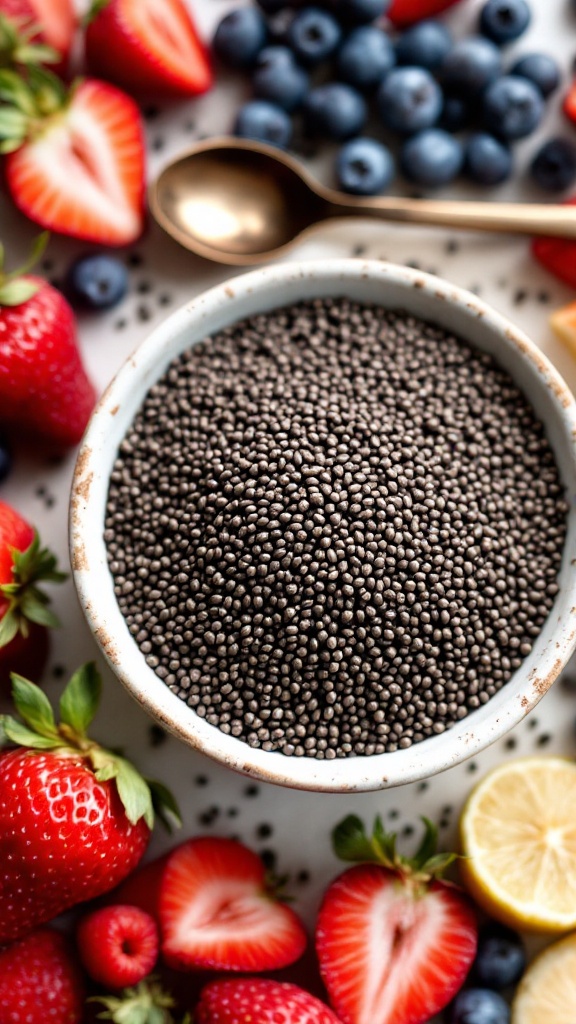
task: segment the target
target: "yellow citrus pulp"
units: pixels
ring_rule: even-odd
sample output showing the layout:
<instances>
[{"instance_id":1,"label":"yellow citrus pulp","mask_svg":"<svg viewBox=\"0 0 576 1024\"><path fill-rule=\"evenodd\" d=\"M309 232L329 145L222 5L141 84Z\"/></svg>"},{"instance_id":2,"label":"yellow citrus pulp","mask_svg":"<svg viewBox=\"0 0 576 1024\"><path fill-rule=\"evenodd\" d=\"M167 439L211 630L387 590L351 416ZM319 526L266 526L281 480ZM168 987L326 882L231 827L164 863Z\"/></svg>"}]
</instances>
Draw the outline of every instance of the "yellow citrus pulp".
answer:
<instances>
[{"instance_id":1,"label":"yellow citrus pulp","mask_svg":"<svg viewBox=\"0 0 576 1024\"><path fill-rule=\"evenodd\" d=\"M536 957L525 973L517 989L512 1005L511 1024L573 1024L576 1019L576 934L571 934L548 947Z\"/></svg>"},{"instance_id":2,"label":"yellow citrus pulp","mask_svg":"<svg viewBox=\"0 0 576 1024\"><path fill-rule=\"evenodd\" d=\"M473 897L487 913L512 927L537 932L558 933L576 928L576 763L564 758L541 756L515 759L489 772L472 791L463 809L460 821L460 839L464 859L459 863L463 881ZM576 1023L576 1002L571 1023Z\"/></svg>"}]
</instances>

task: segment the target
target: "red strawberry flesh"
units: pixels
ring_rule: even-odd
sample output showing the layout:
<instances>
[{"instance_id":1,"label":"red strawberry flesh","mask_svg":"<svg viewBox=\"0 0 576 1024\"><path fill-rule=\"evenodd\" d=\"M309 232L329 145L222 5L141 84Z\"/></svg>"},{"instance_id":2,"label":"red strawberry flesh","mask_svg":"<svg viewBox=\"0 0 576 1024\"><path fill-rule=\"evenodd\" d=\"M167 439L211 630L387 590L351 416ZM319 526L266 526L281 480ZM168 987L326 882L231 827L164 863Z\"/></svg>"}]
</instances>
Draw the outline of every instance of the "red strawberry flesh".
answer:
<instances>
[{"instance_id":1,"label":"red strawberry flesh","mask_svg":"<svg viewBox=\"0 0 576 1024\"><path fill-rule=\"evenodd\" d=\"M470 967L476 948L476 918L473 908L461 891L448 883L433 881L422 895L414 895L414 888L384 867L368 864L353 867L343 873L328 889L318 916L316 942L322 977L330 996L330 1001L345 1024L422 1024L444 1007L460 988Z\"/></svg>"},{"instance_id":2,"label":"red strawberry flesh","mask_svg":"<svg viewBox=\"0 0 576 1024\"><path fill-rule=\"evenodd\" d=\"M249 971L276 969L295 962L303 953L307 941L303 927L294 911L271 897L266 890L264 865L258 856L240 843L222 838L198 838L183 844L169 857L162 879L159 906L163 956L168 966L180 969L195 967Z\"/></svg>"},{"instance_id":3,"label":"red strawberry flesh","mask_svg":"<svg viewBox=\"0 0 576 1024\"><path fill-rule=\"evenodd\" d=\"M89 66L94 74L111 80L131 92L170 96L195 95L206 91L212 85L212 75L206 48L199 37L189 10L181 0L111 0L99 12L88 26L86 34L86 53Z\"/></svg>"},{"instance_id":4,"label":"red strawberry flesh","mask_svg":"<svg viewBox=\"0 0 576 1024\"><path fill-rule=\"evenodd\" d=\"M143 231L144 173L144 141L140 112L134 101L114 86L92 79L86 79L77 87L67 108L46 125L34 140L26 143L6 157L6 179L13 199L22 212L39 225L62 234L111 246L123 246L135 241Z\"/></svg>"}]
</instances>

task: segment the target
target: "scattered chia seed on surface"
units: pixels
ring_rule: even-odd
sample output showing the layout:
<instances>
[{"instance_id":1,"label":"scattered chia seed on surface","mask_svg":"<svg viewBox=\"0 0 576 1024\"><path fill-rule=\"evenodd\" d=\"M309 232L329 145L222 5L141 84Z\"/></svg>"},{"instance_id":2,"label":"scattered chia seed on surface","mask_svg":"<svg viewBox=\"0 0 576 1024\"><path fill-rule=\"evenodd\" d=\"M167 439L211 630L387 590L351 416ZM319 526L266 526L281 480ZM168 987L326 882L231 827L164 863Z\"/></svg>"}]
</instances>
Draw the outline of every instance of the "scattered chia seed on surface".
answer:
<instances>
[{"instance_id":1,"label":"scattered chia seed on surface","mask_svg":"<svg viewBox=\"0 0 576 1024\"><path fill-rule=\"evenodd\" d=\"M441 732L490 699L508 680L529 653L553 605L565 536L567 507L552 450L527 400L497 362L439 328L407 315L342 299L319 299L255 316L202 341L174 361L148 394L119 450L111 476L104 536L119 607L147 662L166 685L210 724L261 749L322 759L393 752Z\"/></svg>"}]
</instances>

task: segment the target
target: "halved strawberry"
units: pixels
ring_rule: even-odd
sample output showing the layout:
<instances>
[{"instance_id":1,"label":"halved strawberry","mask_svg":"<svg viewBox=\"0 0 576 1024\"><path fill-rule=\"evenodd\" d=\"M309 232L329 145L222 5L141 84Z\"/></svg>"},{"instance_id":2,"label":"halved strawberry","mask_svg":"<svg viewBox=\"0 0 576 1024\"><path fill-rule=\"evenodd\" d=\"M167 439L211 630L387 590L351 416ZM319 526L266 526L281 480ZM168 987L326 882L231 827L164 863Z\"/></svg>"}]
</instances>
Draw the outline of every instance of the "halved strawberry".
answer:
<instances>
[{"instance_id":1,"label":"halved strawberry","mask_svg":"<svg viewBox=\"0 0 576 1024\"><path fill-rule=\"evenodd\" d=\"M396 854L394 836L386 835L378 818L372 838L365 835L361 820L351 815L334 832L335 851L346 860L366 861L345 871L327 888L317 920L316 946L322 976L334 1009L345 1024L423 1024L445 1007L462 985L472 963L477 945L476 911L462 889L437 877L450 861L450 855L434 855L435 841L434 828L426 821L426 834L417 855L409 861Z\"/></svg>"},{"instance_id":2,"label":"halved strawberry","mask_svg":"<svg viewBox=\"0 0 576 1024\"><path fill-rule=\"evenodd\" d=\"M93 0L85 35L85 53L88 66L92 74L110 80L135 95L189 96L205 92L212 84L212 74L207 49L200 38L189 9L182 0Z\"/></svg>"},{"instance_id":3,"label":"halved strawberry","mask_svg":"<svg viewBox=\"0 0 576 1024\"><path fill-rule=\"evenodd\" d=\"M266 884L264 864L256 854L239 842L224 838L200 837L187 841L175 849L167 861L160 888L159 911L162 956L168 966L184 970L197 967L243 971L263 971L287 966L300 958L306 946L306 935L301 921L292 909L276 900Z\"/></svg>"},{"instance_id":4,"label":"halved strawberry","mask_svg":"<svg viewBox=\"0 0 576 1024\"><path fill-rule=\"evenodd\" d=\"M396 25L401 26L408 25L421 20L433 17L459 1L457 0L392 0L390 7L386 10L386 17Z\"/></svg>"},{"instance_id":5,"label":"halved strawberry","mask_svg":"<svg viewBox=\"0 0 576 1024\"><path fill-rule=\"evenodd\" d=\"M83 80L67 92L61 82L48 72L32 69L28 85L13 72L0 72L0 84L5 95L12 94L14 104L0 109L0 151L8 152L6 163L6 181L13 200L23 213L38 224L58 233L110 246L123 246L133 242L142 234L145 181L144 133L139 109L131 98L110 84L93 79Z\"/></svg>"}]
</instances>

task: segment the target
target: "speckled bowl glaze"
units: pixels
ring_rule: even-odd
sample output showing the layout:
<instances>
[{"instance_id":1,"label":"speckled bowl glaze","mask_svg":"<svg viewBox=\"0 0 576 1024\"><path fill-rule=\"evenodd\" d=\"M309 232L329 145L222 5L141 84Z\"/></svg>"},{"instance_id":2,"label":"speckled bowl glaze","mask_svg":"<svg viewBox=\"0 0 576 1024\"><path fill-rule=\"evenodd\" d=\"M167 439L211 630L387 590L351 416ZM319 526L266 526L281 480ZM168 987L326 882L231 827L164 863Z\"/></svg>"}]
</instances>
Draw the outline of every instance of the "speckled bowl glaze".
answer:
<instances>
[{"instance_id":1,"label":"speckled bowl glaze","mask_svg":"<svg viewBox=\"0 0 576 1024\"><path fill-rule=\"evenodd\" d=\"M92 416L77 458L70 503L70 541L73 576L83 611L99 646L117 677L150 715L188 745L241 773L280 785L313 791L344 792L376 790L421 780L458 764L503 736L530 712L565 666L576 644L576 403L567 386L539 350L519 329L471 294L435 276L378 261L343 259L276 265L238 276L198 296L159 325L123 366L105 392ZM570 504L568 530L560 577L560 591L532 651L506 685L490 701L444 732L397 752L329 760L290 756L254 748L203 720L164 684L148 665L128 629L116 601L102 536L109 477L119 446L150 387L184 349L240 319L308 298L344 296L360 301L406 311L455 332L472 345L493 355L518 383L546 427Z\"/></svg>"}]
</instances>

